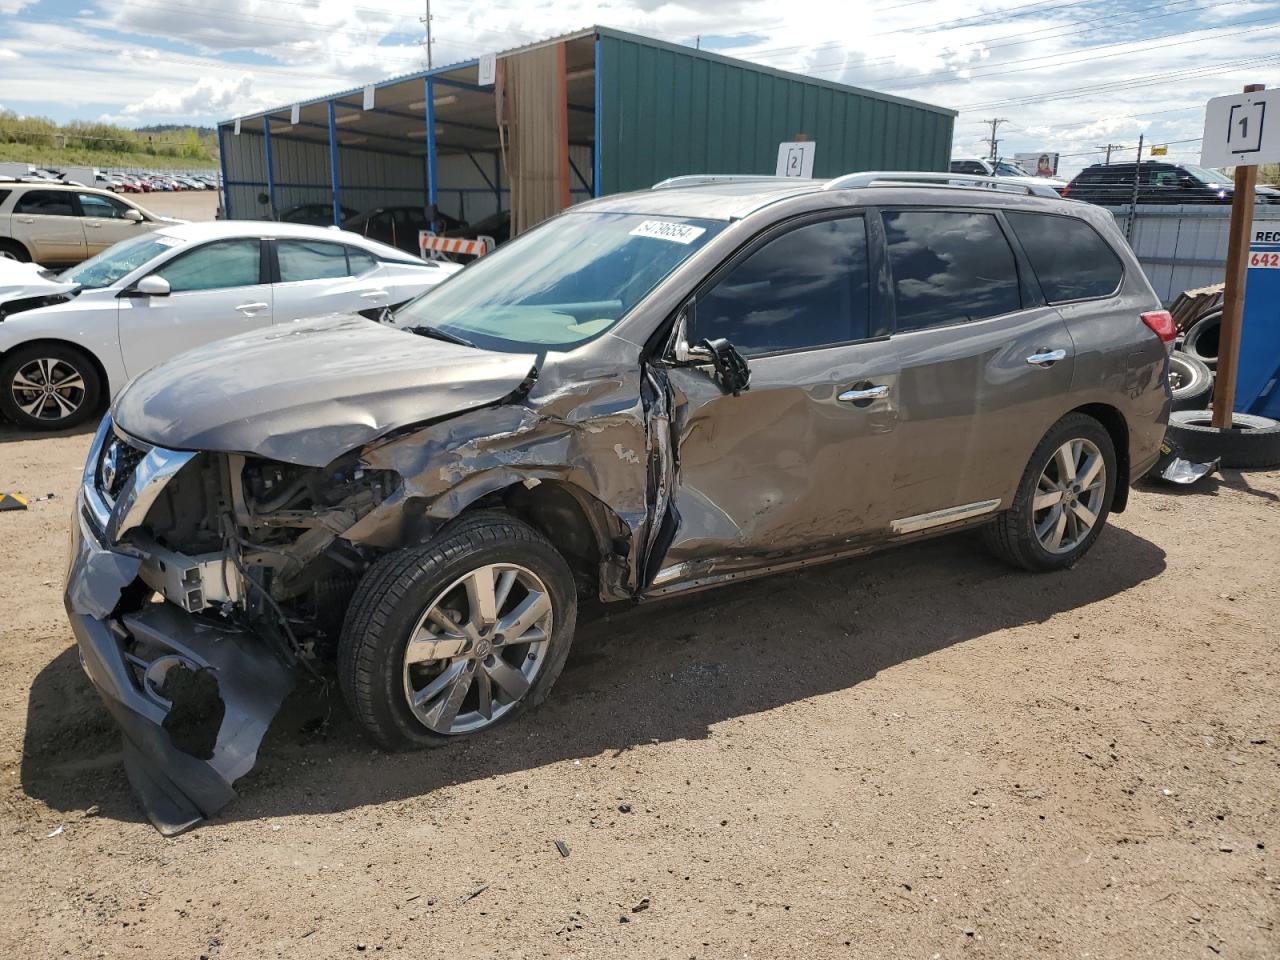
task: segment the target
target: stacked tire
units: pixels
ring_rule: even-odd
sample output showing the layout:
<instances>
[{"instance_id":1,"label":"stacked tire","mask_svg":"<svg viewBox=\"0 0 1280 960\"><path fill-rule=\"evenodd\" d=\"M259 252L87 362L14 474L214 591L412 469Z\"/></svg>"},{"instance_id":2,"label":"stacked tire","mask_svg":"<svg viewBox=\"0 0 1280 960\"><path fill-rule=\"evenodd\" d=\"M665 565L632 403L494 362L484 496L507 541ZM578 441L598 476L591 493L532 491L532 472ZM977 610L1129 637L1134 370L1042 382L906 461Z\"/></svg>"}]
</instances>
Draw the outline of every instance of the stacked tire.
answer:
<instances>
[{"instance_id":1,"label":"stacked tire","mask_svg":"<svg viewBox=\"0 0 1280 960\"><path fill-rule=\"evenodd\" d=\"M1218 459L1222 466L1234 468L1265 468L1280 465L1280 422L1266 417L1233 412L1231 429L1220 429L1212 427L1212 411L1208 409L1176 410L1171 415L1166 434L1178 447L1184 460L1205 463Z\"/></svg>"}]
</instances>

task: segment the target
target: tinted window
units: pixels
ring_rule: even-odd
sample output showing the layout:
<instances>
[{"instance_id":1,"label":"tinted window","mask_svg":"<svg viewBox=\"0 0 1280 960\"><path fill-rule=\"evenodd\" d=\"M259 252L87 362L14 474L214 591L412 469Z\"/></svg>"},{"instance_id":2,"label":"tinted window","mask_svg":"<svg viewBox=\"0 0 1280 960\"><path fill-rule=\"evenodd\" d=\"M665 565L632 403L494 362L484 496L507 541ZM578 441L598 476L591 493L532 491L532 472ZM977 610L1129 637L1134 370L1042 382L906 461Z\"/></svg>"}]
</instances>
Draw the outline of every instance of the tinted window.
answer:
<instances>
[{"instance_id":1,"label":"tinted window","mask_svg":"<svg viewBox=\"0 0 1280 960\"><path fill-rule=\"evenodd\" d=\"M1021 309L1021 302L1015 258L995 216L987 213L926 211L901 211L884 213L888 257L893 276L898 332L992 317Z\"/></svg>"},{"instance_id":2,"label":"tinted window","mask_svg":"<svg viewBox=\"0 0 1280 960\"><path fill-rule=\"evenodd\" d=\"M0 205L3 205L5 201L11 192L11 190L4 189L0 189Z\"/></svg>"},{"instance_id":3,"label":"tinted window","mask_svg":"<svg viewBox=\"0 0 1280 960\"><path fill-rule=\"evenodd\" d=\"M280 280L285 282L344 277L348 275L346 248L340 244L320 241L300 240L278 240L277 245Z\"/></svg>"},{"instance_id":4,"label":"tinted window","mask_svg":"<svg viewBox=\"0 0 1280 960\"><path fill-rule=\"evenodd\" d=\"M971 161L953 161L950 166L950 172L957 173L977 175L986 175L987 171L981 164Z\"/></svg>"},{"instance_id":5,"label":"tinted window","mask_svg":"<svg viewBox=\"0 0 1280 960\"><path fill-rule=\"evenodd\" d=\"M75 212L72 203L72 194L58 191L34 190L20 194L14 208L13 213L59 216L74 216Z\"/></svg>"},{"instance_id":6,"label":"tinted window","mask_svg":"<svg viewBox=\"0 0 1280 960\"><path fill-rule=\"evenodd\" d=\"M1051 303L1106 296L1114 292L1120 283L1123 273L1122 262L1100 235L1084 221L1071 217L1024 213L1007 213L1007 218L1030 261L1046 299Z\"/></svg>"},{"instance_id":7,"label":"tinted window","mask_svg":"<svg viewBox=\"0 0 1280 960\"><path fill-rule=\"evenodd\" d=\"M378 261L371 253L348 246L347 253L350 275L359 276L377 266Z\"/></svg>"},{"instance_id":8,"label":"tinted window","mask_svg":"<svg viewBox=\"0 0 1280 960\"><path fill-rule=\"evenodd\" d=\"M83 215L87 217L122 219L126 210L131 208L121 202L95 194L78 194Z\"/></svg>"},{"instance_id":9,"label":"tinted window","mask_svg":"<svg viewBox=\"0 0 1280 960\"><path fill-rule=\"evenodd\" d=\"M213 242L179 256L155 272L170 282L172 293L234 287L258 284L260 273L260 245L258 240L240 239Z\"/></svg>"},{"instance_id":10,"label":"tinted window","mask_svg":"<svg viewBox=\"0 0 1280 960\"><path fill-rule=\"evenodd\" d=\"M807 224L769 242L742 261L707 294L696 301L694 323L696 340L727 338L745 355L842 343L867 337L869 329L867 240L864 218L858 217Z\"/></svg>"}]
</instances>

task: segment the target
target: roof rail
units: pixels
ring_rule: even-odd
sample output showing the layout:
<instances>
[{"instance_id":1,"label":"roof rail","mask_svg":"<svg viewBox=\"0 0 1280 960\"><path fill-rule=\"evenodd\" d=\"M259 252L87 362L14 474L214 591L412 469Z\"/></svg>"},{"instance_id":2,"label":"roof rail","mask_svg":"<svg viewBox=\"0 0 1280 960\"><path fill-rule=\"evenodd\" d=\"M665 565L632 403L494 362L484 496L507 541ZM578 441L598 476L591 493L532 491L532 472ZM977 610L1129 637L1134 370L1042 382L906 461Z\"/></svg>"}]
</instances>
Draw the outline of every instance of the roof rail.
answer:
<instances>
[{"instance_id":1,"label":"roof rail","mask_svg":"<svg viewBox=\"0 0 1280 960\"><path fill-rule=\"evenodd\" d=\"M831 180L824 185L823 190L860 188L874 186L911 185L921 183L932 183L945 186L1003 190L1059 199L1060 195L1049 184L1025 183L1000 177L917 171L872 171L848 174Z\"/></svg>"},{"instance_id":2,"label":"roof rail","mask_svg":"<svg viewBox=\"0 0 1280 960\"><path fill-rule=\"evenodd\" d=\"M723 182L758 182L793 181L797 178L780 177L764 175L721 174L719 175L685 175L669 178L653 185L650 189L655 190L704 185Z\"/></svg>"}]
</instances>

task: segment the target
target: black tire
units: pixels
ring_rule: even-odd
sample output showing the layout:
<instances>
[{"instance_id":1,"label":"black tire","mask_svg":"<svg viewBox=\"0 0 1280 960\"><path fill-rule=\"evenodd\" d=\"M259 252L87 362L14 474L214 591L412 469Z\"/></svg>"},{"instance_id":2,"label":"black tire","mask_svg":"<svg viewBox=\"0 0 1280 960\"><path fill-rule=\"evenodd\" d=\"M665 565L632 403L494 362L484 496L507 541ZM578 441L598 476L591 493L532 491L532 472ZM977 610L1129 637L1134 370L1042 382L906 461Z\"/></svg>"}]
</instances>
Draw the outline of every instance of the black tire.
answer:
<instances>
[{"instance_id":1,"label":"black tire","mask_svg":"<svg viewBox=\"0 0 1280 960\"><path fill-rule=\"evenodd\" d=\"M1264 468L1280 465L1280 422L1266 417L1237 413L1232 414L1233 430L1220 430L1211 426L1212 410L1179 410L1171 414L1167 434L1180 450L1183 458L1190 461L1204 463L1220 458L1222 466L1240 468Z\"/></svg>"},{"instance_id":2,"label":"black tire","mask_svg":"<svg viewBox=\"0 0 1280 960\"><path fill-rule=\"evenodd\" d=\"M1202 361L1182 351L1175 351L1169 358L1169 378L1172 391L1172 410L1201 408L1208 402L1211 395L1214 379L1214 374Z\"/></svg>"},{"instance_id":3,"label":"black tire","mask_svg":"<svg viewBox=\"0 0 1280 960\"><path fill-rule=\"evenodd\" d=\"M99 411L102 395L102 382L95 364L80 349L64 344L37 344L13 349L0 360L0 411L16 425L35 430L48 431L65 429L79 425ZM20 372L29 372L34 363L38 369L43 363L49 363L57 382L68 382L72 370L79 378L81 386L63 389L41 401L38 393L22 389L15 381ZM34 414L24 407L30 407L30 402L41 402ZM39 382L36 378L25 376L25 382ZM74 411L66 412L66 404L74 404Z\"/></svg>"},{"instance_id":4,"label":"black tire","mask_svg":"<svg viewBox=\"0 0 1280 960\"><path fill-rule=\"evenodd\" d=\"M1012 505L984 528L985 541L995 555L1011 565L1038 572L1056 571L1071 567L1090 549L1106 522L1114 496L1117 468L1114 446L1110 435L1103 425L1089 415L1072 413L1058 421L1046 434L1032 455L1020 481ZM1105 478L1100 507L1090 532L1069 552L1053 553L1041 543L1035 532L1033 502L1040 478L1057 450L1069 441L1077 439L1089 440L1102 455Z\"/></svg>"},{"instance_id":5,"label":"black tire","mask_svg":"<svg viewBox=\"0 0 1280 960\"><path fill-rule=\"evenodd\" d=\"M25 246L16 241L8 239L0 239L0 258L9 259L24 263L31 262L31 257Z\"/></svg>"},{"instance_id":6,"label":"black tire","mask_svg":"<svg viewBox=\"0 0 1280 960\"><path fill-rule=\"evenodd\" d=\"M1202 362L1211 370L1215 370L1218 358L1219 340L1222 312L1219 310L1208 314L1198 320L1188 330L1182 344L1182 351Z\"/></svg>"},{"instance_id":7,"label":"black tire","mask_svg":"<svg viewBox=\"0 0 1280 960\"><path fill-rule=\"evenodd\" d=\"M505 713L479 732L487 732L543 702L562 669L575 633L577 596L573 576L562 556L540 532L502 512L487 511L457 523L428 544L395 551L376 561L362 578L348 609L339 646L337 667L339 683L350 709L367 734L382 747L395 750L439 746L470 734L441 734L427 728L415 715L405 696L403 660L412 629L434 598L469 571L490 563L516 563L534 572L548 588L552 605L552 631L544 662L525 695Z\"/></svg>"}]
</instances>

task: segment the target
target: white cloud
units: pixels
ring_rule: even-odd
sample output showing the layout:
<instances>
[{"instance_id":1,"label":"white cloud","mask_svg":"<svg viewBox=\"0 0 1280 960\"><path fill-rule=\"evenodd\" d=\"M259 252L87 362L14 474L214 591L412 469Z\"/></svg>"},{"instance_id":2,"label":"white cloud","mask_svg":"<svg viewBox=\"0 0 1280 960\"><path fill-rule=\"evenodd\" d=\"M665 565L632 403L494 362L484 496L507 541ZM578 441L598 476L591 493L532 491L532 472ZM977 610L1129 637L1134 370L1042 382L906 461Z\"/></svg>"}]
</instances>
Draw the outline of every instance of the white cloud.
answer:
<instances>
[{"instance_id":1,"label":"white cloud","mask_svg":"<svg viewBox=\"0 0 1280 960\"><path fill-rule=\"evenodd\" d=\"M21 55L17 52L13 50L5 48L0 48L0 61L11 61L21 59Z\"/></svg>"},{"instance_id":2,"label":"white cloud","mask_svg":"<svg viewBox=\"0 0 1280 960\"><path fill-rule=\"evenodd\" d=\"M222 115L250 112L261 104L253 93L254 78L246 74L236 78L204 77L193 84L178 89L158 90L139 102L128 104L121 111L125 117L180 117Z\"/></svg>"}]
</instances>

